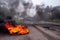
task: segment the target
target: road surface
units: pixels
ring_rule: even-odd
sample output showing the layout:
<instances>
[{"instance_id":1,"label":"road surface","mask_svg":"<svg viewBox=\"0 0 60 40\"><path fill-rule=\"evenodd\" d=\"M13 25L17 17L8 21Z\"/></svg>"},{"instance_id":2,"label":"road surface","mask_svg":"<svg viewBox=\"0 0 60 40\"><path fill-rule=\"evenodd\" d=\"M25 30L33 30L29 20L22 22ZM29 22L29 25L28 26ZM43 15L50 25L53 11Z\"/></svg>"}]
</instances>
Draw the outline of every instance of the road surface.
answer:
<instances>
[{"instance_id":1,"label":"road surface","mask_svg":"<svg viewBox=\"0 0 60 40\"><path fill-rule=\"evenodd\" d=\"M57 32L50 30L47 29L42 27L39 25L30 25L28 26L29 32L29 34L23 35L19 35L17 34L11 35L0 33L0 40L60 40L60 34Z\"/></svg>"}]
</instances>

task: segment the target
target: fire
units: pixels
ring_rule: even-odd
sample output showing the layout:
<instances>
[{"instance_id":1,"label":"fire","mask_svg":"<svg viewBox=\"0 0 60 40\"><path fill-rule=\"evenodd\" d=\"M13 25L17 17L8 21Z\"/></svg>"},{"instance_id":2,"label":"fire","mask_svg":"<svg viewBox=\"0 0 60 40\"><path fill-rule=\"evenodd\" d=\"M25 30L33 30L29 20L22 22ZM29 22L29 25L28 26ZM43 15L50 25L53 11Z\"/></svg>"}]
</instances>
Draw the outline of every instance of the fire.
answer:
<instances>
[{"instance_id":1,"label":"fire","mask_svg":"<svg viewBox=\"0 0 60 40\"><path fill-rule=\"evenodd\" d=\"M15 25L15 27L7 22L6 21L5 26L8 30L10 33L11 34L15 33L22 34L27 34L29 32L28 28L23 26L24 25Z\"/></svg>"}]
</instances>

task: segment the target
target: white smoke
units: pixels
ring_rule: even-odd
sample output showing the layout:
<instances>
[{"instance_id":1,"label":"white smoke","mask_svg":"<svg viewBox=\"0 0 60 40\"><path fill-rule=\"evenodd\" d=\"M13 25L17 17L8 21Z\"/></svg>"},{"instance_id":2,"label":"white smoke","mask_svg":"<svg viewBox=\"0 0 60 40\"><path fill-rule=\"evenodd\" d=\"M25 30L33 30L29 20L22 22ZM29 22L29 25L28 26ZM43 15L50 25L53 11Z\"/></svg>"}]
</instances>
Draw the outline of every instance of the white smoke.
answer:
<instances>
[{"instance_id":1,"label":"white smoke","mask_svg":"<svg viewBox=\"0 0 60 40\"><path fill-rule=\"evenodd\" d=\"M32 8L27 10L27 16L32 17L34 17L36 14L36 9L32 7Z\"/></svg>"},{"instance_id":2,"label":"white smoke","mask_svg":"<svg viewBox=\"0 0 60 40\"><path fill-rule=\"evenodd\" d=\"M19 4L16 10L17 12L22 13L24 11L24 7L22 3L19 3Z\"/></svg>"},{"instance_id":3,"label":"white smoke","mask_svg":"<svg viewBox=\"0 0 60 40\"><path fill-rule=\"evenodd\" d=\"M0 0L0 7L4 8L2 7L4 7L8 9L9 9L8 3L9 5L8 0Z\"/></svg>"},{"instance_id":4,"label":"white smoke","mask_svg":"<svg viewBox=\"0 0 60 40\"><path fill-rule=\"evenodd\" d=\"M31 4L32 2L28 0L25 0L27 1L23 0L26 2L24 3L28 3L30 4L26 7L28 8L24 8L23 2L20 1L20 2L16 10L16 11L20 13L21 16L22 12L26 11L27 18L28 17L34 17L36 15L36 11L35 7L34 7L30 5L33 5ZM30 7L31 6L31 9ZM23 15L24 15L24 14L23 13Z\"/></svg>"},{"instance_id":5,"label":"white smoke","mask_svg":"<svg viewBox=\"0 0 60 40\"><path fill-rule=\"evenodd\" d=\"M2 1L3 5L0 6L3 7L3 6L7 8L7 9L14 8L15 11L20 14L19 17L22 13L23 12L26 10L26 15L28 16L26 17L34 17L36 15L36 11L34 7L30 6L32 5L32 1L30 0L23 0L24 1L21 0L0 0L0 4ZM30 3L26 6L28 7L25 9L24 4L23 6L23 1L26 3ZM23 14L23 15L24 15L25 14Z\"/></svg>"}]
</instances>

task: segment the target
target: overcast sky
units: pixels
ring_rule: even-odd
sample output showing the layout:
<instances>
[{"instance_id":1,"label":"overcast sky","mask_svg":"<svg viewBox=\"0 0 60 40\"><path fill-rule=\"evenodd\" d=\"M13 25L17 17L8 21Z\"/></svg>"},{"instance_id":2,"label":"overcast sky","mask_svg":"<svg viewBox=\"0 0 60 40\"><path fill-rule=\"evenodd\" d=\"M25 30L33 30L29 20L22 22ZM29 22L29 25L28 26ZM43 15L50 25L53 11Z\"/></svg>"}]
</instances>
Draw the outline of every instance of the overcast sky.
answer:
<instances>
[{"instance_id":1,"label":"overcast sky","mask_svg":"<svg viewBox=\"0 0 60 40\"><path fill-rule=\"evenodd\" d=\"M42 5L40 4L45 4L47 7L47 5L51 6L49 5L56 6L60 5L60 0L32 0L32 1L34 5L38 4Z\"/></svg>"}]
</instances>

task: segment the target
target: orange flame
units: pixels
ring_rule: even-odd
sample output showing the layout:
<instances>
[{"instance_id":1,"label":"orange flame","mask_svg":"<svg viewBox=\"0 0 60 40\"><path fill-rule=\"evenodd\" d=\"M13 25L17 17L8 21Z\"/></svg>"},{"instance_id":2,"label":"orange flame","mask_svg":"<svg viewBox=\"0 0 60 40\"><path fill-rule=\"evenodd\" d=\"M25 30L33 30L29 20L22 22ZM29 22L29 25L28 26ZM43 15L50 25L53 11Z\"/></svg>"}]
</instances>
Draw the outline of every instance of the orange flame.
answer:
<instances>
[{"instance_id":1,"label":"orange flame","mask_svg":"<svg viewBox=\"0 0 60 40\"><path fill-rule=\"evenodd\" d=\"M25 34L29 32L28 28L23 26L24 25L16 25L15 27L7 22L6 21L5 26L8 30L10 33L11 34L16 33L21 34Z\"/></svg>"}]
</instances>

